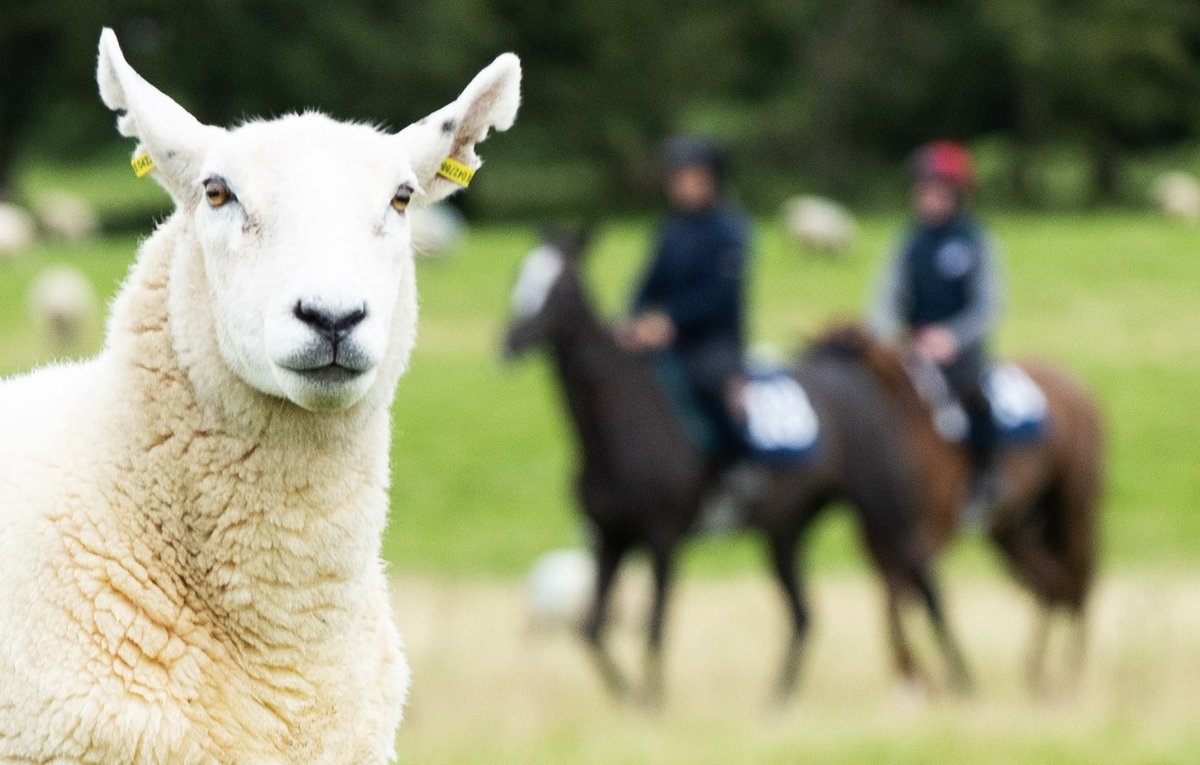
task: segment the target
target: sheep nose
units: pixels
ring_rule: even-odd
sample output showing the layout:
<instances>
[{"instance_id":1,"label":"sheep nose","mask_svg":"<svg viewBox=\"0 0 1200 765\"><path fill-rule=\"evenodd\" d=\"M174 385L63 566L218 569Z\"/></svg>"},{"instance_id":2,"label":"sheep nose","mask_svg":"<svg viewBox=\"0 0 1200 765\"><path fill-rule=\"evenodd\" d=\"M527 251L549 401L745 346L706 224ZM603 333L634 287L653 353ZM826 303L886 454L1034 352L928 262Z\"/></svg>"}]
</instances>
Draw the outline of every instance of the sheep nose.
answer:
<instances>
[{"instance_id":1,"label":"sheep nose","mask_svg":"<svg viewBox=\"0 0 1200 765\"><path fill-rule=\"evenodd\" d=\"M293 315L298 319L332 342L336 343L350 334L353 329L366 318L367 313L365 305L350 311L338 313L309 305L299 300L294 307Z\"/></svg>"}]
</instances>

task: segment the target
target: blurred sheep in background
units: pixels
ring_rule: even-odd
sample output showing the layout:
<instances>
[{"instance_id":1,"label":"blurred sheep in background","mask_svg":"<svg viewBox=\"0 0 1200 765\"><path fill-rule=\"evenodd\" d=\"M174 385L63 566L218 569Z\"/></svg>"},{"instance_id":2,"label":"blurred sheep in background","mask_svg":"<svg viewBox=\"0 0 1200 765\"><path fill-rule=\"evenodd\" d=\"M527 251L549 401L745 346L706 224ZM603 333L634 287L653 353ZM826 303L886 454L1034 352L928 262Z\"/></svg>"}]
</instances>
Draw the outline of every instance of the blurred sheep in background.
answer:
<instances>
[{"instance_id":1,"label":"blurred sheep in background","mask_svg":"<svg viewBox=\"0 0 1200 765\"><path fill-rule=\"evenodd\" d=\"M1168 217L1189 221L1200 221L1200 179L1189 173L1181 171L1168 171L1158 176L1151 186L1150 195L1153 202L1159 211Z\"/></svg>"},{"instance_id":2,"label":"blurred sheep in background","mask_svg":"<svg viewBox=\"0 0 1200 765\"><path fill-rule=\"evenodd\" d=\"M789 235L804 248L832 255L842 255L853 245L858 231L853 216L844 206L827 199L814 196L796 196L784 201L782 212L784 226Z\"/></svg>"},{"instance_id":3,"label":"blurred sheep in background","mask_svg":"<svg viewBox=\"0 0 1200 765\"><path fill-rule=\"evenodd\" d=\"M99 301L91 284L78 269L64 265L56 265L45 269L37 275L30 288L29 297L29 309L33 323L55 352L62 355L73 355L79 351L98 314Z\"/></svg>"},{"instance_id":4,"label":"blurred sheep in background","mask_svg":"<svg viewBox=\"0 0 1200 765\"><path fill-rule=\"evenodd\" d=\"M33 217L22 208L10 203L0 203L0 257L12 258L22 256L33 247L36 240L36 230Z\"/></svg>"}]
</instances>

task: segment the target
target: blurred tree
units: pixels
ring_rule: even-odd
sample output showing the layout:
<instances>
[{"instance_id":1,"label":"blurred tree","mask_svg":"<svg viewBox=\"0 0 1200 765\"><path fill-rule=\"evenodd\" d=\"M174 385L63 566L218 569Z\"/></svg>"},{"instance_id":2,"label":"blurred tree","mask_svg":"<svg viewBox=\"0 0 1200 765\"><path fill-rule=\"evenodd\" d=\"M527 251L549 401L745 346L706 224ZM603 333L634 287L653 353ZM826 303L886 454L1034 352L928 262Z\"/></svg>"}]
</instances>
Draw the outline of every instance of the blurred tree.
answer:
<instances>
[{"instance_id":1,"label":"blurred tree","mask_svg":"<svg viewBox=\"0 0 1200 765\"><path fill-rule=\"evenodd\" d=\"M488 149L495 168L465 204L527 214L589 207L639 209L656 196L655 149L673 131L702 131L731 144L746 201L763 208L801 186L852 198L897 179L901 160L921 141L943 136L1011 147L1008 193L1031 203L1047 202L1035 157L1062 143L1086 147L1096 201L1114 199L1122 187L1121 159L1133 150L1175 142L1200 135L1200 3L1195 0L733 0L371 0L334 4L297 0L246 0L236 3L166 3L149 0L10 0L0 6L0 195L9 191L19 148L53 147L54 156L87 154L98 144L113 145L110 114L98 107L91 72L95 40L102 23L116 27L127 52L149 79L163 84L200 118L223 123L242 115L273 115L305 105L345 118L371 117L399 127L442 104L499 50L516 50L526 63L525 97L520 127Z\"/></svg>"}]
</instances>

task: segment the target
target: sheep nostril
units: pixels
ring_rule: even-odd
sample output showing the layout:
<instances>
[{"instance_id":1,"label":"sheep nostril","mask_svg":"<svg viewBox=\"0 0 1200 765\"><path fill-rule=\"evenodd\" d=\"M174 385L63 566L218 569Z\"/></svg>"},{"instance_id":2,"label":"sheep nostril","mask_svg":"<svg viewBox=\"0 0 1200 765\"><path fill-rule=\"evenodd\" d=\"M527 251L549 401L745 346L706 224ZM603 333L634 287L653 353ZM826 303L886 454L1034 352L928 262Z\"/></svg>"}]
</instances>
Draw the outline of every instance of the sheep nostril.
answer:
<instances>
[{"instance_id":1,"label":"sheep nostril","mask_svg":"<svg viewBox=\"0 0 1200 765\"><path fill-rule=\"evenodd\" d=\"M334 312L306 304L302 301L297 301L292 313L295 317L322 335L336 342L348 335L359 324L366 318L367 313L365 305L350 311Z\"/></svg>"}]
</instances>

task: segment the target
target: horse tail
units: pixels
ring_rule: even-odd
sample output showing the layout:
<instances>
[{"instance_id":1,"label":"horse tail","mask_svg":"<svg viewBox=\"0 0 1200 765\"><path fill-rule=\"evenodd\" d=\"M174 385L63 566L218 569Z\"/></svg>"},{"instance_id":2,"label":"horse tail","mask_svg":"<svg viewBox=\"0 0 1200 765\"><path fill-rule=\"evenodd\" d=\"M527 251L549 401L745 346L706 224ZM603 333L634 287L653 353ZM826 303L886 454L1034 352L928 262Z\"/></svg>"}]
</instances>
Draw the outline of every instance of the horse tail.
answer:
<instances>
[{"instance_id":1,"label":"horse tail","mask_svg":"<svg viewBox=\"0 0 1200 765\"><path fill-rule=\"evenodd\" d=\"M1081 391L1074 413L1071 439L1062 478L1060 511L1063 515L1064 544L1063 549L1064 562L1076 580L1077 590L1074 605L1077 610L1082 608L1086 600L1093 580L1098 537L1098 511L1103 489L1104 435L1098 410L1090 399Z\"/></svg>"},{"instance_id":2,"label":"horse tail","mask_svg":"<svg viewBox=\"0 0 1200 765\"><path fill-rule=\"evenodd\" d=\"M1103 489L1104 434L1099 410L1089 394L1067 375L1044 364L1023 364L1056 405L1051 412L1055 429L1061 432L1056 450L1058 476L1051 493L1041 504L1047 519L1042 540L1059 561L1069 580L1065 602L1076 610L1081 610L1086 602L1093 579L1098 543L1098 511Z\"/></svg>"}]
</instances>

